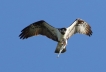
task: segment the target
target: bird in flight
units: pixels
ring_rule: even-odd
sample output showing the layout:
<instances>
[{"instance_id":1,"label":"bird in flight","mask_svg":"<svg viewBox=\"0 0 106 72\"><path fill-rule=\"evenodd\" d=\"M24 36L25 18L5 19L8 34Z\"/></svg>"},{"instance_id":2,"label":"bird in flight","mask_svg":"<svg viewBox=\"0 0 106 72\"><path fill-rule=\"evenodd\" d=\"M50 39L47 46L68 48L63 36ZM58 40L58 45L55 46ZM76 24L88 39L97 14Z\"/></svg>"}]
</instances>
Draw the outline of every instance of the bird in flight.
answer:
<instances>
[{"instance_id":1,"label":"bird in flight","mask_svg":"<svg viewBox=\"0 0 106 72\"><path fill-rule=\"evenodd\" d=\"M42 20L35 22L26 27L22 30L20 36L19 34L20 39L26 39L33 36L42 35L47 37L57 42L58 42L57 46L55 50L55 53L58 53L58 58L60 54L66 52L67 40L73 35L77 33L84 34L88 36L91 36L93 32L92 31L90 25L85 21L79 18L75 20L69 27L65 28L56 28L47 23L46 21Z\"/></svg>"}]
</instances>

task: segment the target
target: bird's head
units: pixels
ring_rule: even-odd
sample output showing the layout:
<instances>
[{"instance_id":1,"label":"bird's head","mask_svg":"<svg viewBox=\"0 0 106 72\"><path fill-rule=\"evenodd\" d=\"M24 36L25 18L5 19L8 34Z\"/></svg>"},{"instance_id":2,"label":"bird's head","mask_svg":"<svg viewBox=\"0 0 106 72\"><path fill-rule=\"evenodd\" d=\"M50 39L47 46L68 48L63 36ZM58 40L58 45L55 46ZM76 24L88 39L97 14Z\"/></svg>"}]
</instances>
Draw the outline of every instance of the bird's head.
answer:
<instances>
[{"instance_id":1,"label":"bird's head","mask_svg":"<svg viewBox=\"0 0 106 72\"><path fill-rule=\"evenodd\" d=\"M62 35L64 35L66 31L66 28L60 28L59 31L60 31Z\"/></svg>"}]
</instances>

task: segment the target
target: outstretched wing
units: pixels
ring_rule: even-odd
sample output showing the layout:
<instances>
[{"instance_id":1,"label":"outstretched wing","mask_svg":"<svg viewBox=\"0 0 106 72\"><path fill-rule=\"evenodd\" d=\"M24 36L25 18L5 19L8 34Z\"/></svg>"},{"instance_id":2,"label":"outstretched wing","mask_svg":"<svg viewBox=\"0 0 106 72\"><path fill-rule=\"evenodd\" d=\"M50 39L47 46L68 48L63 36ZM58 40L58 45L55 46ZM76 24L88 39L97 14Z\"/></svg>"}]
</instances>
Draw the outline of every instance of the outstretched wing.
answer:
<instances>
[{"instance_id":1,"label":"outstretched wing","mask_svg":"<svg viewBox=\"0 0 106 72\"><path fill-rule=\"evenodd\" d=\"M65 32L64 38L69 39L73 34L77 33L84 34L90 36L92 35L92 31L90 25L88 23L81 19L76 19L72 24L72 25L68 27L66 33Z\"/></svg>"},{"instance_id":2,"label":"outstretched wing","mask_svg":"<svg viewBox=\"0 0 106 72\"><path fill-rule=\"evenodd\" d=\"M51 39L55 41L58 41L57 32L58 34L58 29L57 29L50 25L46 22L44 20L40 20L40 21L35 22L26 27L22 30L20 36L19 34L20 39L26 39L30 37L38 35L42 35L46 36Z\"/></svg>"}]
</instances>

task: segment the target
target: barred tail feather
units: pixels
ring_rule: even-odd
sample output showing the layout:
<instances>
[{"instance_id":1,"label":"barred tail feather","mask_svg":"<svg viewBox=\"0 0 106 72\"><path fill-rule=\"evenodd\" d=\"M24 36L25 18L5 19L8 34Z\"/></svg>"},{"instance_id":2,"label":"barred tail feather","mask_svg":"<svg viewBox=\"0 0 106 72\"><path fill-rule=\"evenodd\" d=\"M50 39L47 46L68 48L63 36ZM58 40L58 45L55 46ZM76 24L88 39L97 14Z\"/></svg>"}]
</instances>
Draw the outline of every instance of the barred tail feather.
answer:
<instances>
[{"instance_id":1,"label":"barred tail feather","mask_svg":"<svg viewBox=\"0 0 106 72\"><path fill-rule=\"evenodd\" d=\"M61 46L62 46L61 43L58 43L58 44L55 50L55 53L59 53ZM66 52L66 48L64 49L63 49L61 53L62 53Z\"/></svg>"},{"instance_id":2,"label":"barred tail feather","mask_svg":"<svg viewBox=\"0 0 106 72\"><path fill-rule=\"evenodd\" d=\"M55 53L59 53L60 49L57 49L56 47ZM62 50L64 51L60 52L62 53L66 52L66 48Z\"/></svg>"}]
</instances>

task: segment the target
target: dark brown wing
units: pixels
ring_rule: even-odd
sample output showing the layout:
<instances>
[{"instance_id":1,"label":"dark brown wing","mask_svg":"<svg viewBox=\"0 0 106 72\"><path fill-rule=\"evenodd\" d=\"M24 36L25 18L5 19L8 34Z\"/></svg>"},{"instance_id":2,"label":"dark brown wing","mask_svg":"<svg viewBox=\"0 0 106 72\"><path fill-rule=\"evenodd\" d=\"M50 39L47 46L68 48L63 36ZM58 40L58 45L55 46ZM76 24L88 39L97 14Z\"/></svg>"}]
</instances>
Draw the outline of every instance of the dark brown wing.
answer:
<instances>
[{"instance_id":1,"label":"dark brown wing","mask_svg":"<svg viewBox=\"0 0 106 72\"><path fill-rule=\"evenodd\" d=\"M34 23L33 23L26 27L20 32L23 32L19 35L20 39L26 39L30 37L38 35L42 35L46 36L51 39L55 41L58 41L57 32L59 30L51 26L46 22L43 20L39 20L41 21L38 21Z\"/></svg>"}]
</instances>

